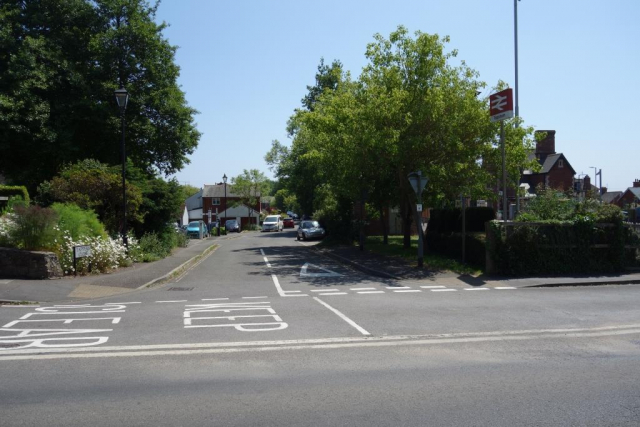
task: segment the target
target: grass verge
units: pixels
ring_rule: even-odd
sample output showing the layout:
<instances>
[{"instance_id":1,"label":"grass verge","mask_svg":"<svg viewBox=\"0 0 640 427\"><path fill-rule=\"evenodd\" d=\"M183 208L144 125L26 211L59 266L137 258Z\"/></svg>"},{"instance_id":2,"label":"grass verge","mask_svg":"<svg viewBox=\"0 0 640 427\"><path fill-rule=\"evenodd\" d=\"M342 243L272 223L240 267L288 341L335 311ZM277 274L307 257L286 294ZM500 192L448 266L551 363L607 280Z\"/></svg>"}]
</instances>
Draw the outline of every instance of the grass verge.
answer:
<instances>
[{"instance_id":1,"label":"grass verge","mask_svg":"<svg viewBox=\"0 0 640 427\"><path fill-rule=\"evenodd\" d=\"M411 236L411 244L410 248L404 248L403 243L403 236L388 236L388 245L383 245L383 236L370 236L366 238L365 245L365 249L382 255L399 257L416 267L417 265L418 236ZM424 254L424 268L430 270L438 271L447 270L459 274L466 274L476 276L482 274L482 270L475 266L464 264L457 260L433 254Z\"/></svg>"}]
</instances>

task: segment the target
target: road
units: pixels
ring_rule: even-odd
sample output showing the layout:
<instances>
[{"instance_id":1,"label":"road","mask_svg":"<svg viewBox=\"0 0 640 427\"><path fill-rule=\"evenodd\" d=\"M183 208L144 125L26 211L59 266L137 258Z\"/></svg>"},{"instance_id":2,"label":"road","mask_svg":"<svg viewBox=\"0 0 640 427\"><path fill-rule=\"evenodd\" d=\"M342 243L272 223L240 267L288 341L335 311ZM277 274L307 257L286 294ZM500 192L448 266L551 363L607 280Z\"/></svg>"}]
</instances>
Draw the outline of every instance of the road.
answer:
<instances>
[{"instance_id":1,"label":"road","mask_svg":"<svg viewBox=\"0 0 640 427\"><path fill-rule=\"evenodd\" d=\"M154 289L65 306L3 307L0 311L1 426L146 426L251 426L314 425L331 426L463 425L478 426L549 425L640 426L640 286L610 286L555 288L471 288L430 282L381 280L347 268L315 253L312 242L297 242L292 231L268 234L244 233L223 242L215 252L173 282Z\"/></svg>"}]
</instances>

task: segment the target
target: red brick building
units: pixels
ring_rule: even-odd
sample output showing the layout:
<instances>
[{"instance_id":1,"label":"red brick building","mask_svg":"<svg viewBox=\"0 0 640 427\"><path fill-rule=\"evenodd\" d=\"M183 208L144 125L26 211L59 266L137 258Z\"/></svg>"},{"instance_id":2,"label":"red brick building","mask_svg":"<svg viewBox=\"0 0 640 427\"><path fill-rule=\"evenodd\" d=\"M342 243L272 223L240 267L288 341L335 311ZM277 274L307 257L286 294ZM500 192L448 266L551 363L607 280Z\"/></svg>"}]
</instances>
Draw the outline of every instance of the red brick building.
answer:
<instances>
[{"instance_id":1,"label":"red brick building","mask_svg":"<svg viewBox=\"0 0 640 427\"><path fill-rule=\"evenodd\" d=\"M616 202L617 205L623 209L628 208L635 208L640 207L640 180L637 179L633 181L633 186L628 188L623 193Z\"/></svg>"},{"instance_id":2,"label":"red brick building","mask_svg":"<svg viewBox=\"0 0 640 427\"><path fill-rule=\"evenodd\" d=\"M202 204L203 220L208 223L209 221L208 212L211 211L212 215L212 221L221 220L223 225L226 220L236 220L240 222L242 228L248 224L259 224L259 219L261 211L261 196L259 193L255 196L256 202L252 206L248 206L242 203L242 197L234 192L231 184L219 183L214 185L205 185L202 191Z\"/></svg>"},{"instance_id":3,"label":"red brick building","mask_svg":"<svg viewBox=\"0 0 640 427\"><path fill-rule=\"evenodd\" d=\"M575 171L563 153L557 153L555 150L555 130L542 130L535 133L546 133L546 137L537 142L535 151L533 155L541 166L541 170L536 173L525 171L522 176L520 182L529 184L530 188L529 191L533 193L539 184L545 185L543 186L565 191L574 189L574 181Z\"/></svg>"}]
</instances>

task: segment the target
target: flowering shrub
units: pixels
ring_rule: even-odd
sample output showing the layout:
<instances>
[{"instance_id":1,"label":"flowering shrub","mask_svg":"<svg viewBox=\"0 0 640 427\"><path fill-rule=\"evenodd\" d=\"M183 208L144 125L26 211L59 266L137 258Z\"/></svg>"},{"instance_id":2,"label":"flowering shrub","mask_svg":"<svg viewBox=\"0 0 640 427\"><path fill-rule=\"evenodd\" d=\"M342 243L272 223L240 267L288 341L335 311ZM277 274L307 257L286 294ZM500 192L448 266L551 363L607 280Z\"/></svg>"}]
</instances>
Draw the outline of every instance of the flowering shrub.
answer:
<instances>
[{"instance_id":1,"label":"flowering shrub","mask_svg":"<svg viewBox=\"0 0 640 427\"><path fill-rule=\"evenodd\" d=\"M58 258L65 274L74 274L73 261L73 246L83 245L87 245L91 247L91 256L77 260L77 273L86 274L89 272L89 264L92 270L104 273L116 269L122 266L130 265L133 261L129 255L121 239L113 239L109 237L91 237L85 236L73 241L68 231L64 231L60 240L56 239ZM129 237L129 248L132 253L139 252L139 245L137 241L134 237Z\"/></svg>"},{"instance_id":2,"label":"flowering shrub","mask_svg":"<svg viewBox=\"0 0 640 427\"><path fill-rule=\"evenodd\" d=\"M14 215L9 213L0 217L0 246L11 246L11 236L17 225L14 218Z\"/></svg>"}]
</instances>

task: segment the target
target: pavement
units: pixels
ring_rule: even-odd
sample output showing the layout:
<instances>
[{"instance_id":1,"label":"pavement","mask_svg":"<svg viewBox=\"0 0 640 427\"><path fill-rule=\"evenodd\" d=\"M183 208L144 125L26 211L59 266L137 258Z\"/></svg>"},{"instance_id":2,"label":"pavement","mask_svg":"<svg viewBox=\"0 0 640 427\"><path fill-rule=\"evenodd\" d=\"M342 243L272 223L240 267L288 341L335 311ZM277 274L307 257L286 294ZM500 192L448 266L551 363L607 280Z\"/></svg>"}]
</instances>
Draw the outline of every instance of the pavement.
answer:
<instances>
[{"instance_id":1,"label":"pavement","mask_svg":"<svg viewBox=\"0 0 640 427\"><path fill-rule=\"evenodd\" d=\"M191 241L188 247L176 249L169 257L152 263L140 263L113 273L44 280L3 279L0 273L0 302L66 302L107 297L124 294L162 284L188 270L202 258L209 255L222 242L240 237L238 234ZM517 278L509 277L460 275L449 271L432 271L425 269L418 269L403 259L360 250L354 246L316 247L318 242L303 244L321 255L373 277L390 280L398 284L420 282L450 286L514 288L603 285L622 284L640 284L640 272L630 272L623 274L592 276L587 274L568 277L535 277Z\"/></svg>"}]
</instances>

